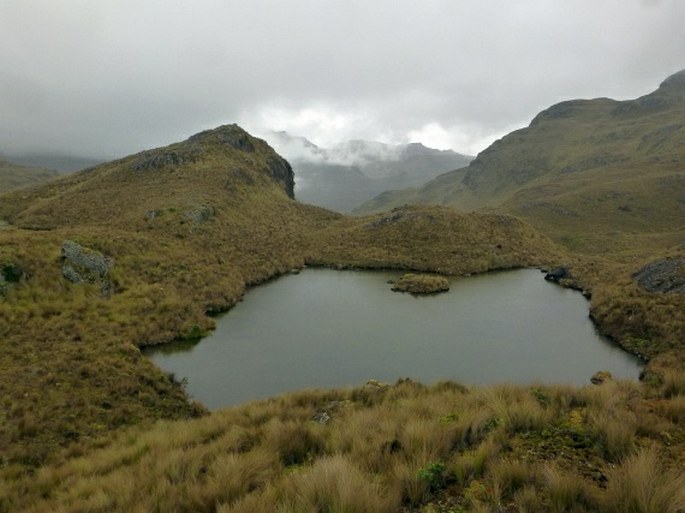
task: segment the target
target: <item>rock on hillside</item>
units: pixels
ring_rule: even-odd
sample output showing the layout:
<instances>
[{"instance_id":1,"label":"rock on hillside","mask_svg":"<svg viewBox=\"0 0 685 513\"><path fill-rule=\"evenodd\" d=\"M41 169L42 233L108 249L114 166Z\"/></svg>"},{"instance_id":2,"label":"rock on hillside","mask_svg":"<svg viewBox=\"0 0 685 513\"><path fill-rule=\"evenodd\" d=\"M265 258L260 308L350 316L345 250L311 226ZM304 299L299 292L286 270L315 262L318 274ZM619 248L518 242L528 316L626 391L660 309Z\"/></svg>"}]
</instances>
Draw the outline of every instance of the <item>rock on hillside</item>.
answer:
<instances>
[{"instance_id":1,"label":"rock on hillside","mask_svg":"<svg viewBox=\"0 0 685 513\"><path fill-rule=\"evenodd\" d=\"M639 270L633 277L642 288L649 292L659 292L664 293L668 292L685 293L685 258L666 258L651 262Z\"/></svg>"}]
</instances>

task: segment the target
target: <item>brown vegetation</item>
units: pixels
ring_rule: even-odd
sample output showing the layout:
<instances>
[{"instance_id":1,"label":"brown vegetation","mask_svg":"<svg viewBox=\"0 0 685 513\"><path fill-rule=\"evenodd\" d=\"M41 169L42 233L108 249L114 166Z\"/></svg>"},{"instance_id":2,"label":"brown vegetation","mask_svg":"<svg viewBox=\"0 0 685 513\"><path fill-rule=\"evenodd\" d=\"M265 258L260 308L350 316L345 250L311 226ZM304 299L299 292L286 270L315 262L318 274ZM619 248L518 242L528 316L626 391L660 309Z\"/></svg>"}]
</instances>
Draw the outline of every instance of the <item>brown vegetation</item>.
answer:
<instances>
[{"instance_id":1,"label":"brown vegetation","mask_svg":"<svg viewBox=\"0 0 685 513\"><path fill-rule=\"evenodd\" d=\"M650 408L641 385L615 382L578 389L540 386L530 388L507 386L468 389L453 383L441 383L429 388L405 379L390 387L371 386L338 392L302 392L218 412L194 421L159 423L126 429L103 447L39 470L34 476L11 482L3 497L5 508L29 511L176 511L180 512L317 511L393 512L420 508L424 511L682 511L685 489L682 475L664 463L665 452L657 447L667 439L681 448L685 441L683 426L671 423ZM633 444L610 463L604 459L609 443L595 417L606 411L619 417L638 416L653 429L636 429L632 436ZM324 424L313 419L317 410L334 400L343 403Z\"/></svg>"},{"instance_id":2,"label":"brown vegetation","mask_svg":"<svg viewBox=\"0 0 685 513\"><path fill-rule=\"evenodd\" d=\"M408 292L412 294L432 294L440 292L444 292L449 290L449 280L443 276L423 274L407 273L398 279L392 288L393 291L404 292Z\"/></svg>"}]
</instances>

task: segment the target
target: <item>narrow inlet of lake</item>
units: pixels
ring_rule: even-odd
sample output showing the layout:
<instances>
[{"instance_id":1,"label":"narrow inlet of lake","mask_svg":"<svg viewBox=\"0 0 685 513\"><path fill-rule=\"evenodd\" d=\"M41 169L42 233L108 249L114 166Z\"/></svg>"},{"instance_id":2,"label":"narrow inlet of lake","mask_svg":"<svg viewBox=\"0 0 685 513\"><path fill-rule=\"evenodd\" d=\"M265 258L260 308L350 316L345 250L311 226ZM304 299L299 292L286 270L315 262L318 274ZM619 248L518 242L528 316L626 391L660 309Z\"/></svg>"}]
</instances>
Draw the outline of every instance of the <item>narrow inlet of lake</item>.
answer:
<instances>
[{"instance_id":1,"label":"narrow inlet of lake","mask_svg":"<svg viewBox=\"0 0 685 513\"><path fill-rule=\"evenodd\" d=\"M250 290L242 301L218 320L216 331L196 344L169 344L145 352L161 368L187 380L188 394L213 409L302 389L359 386L371 378L391 383L404 376L426 383L452 379L465 384L554 382L586 385L594 372L607 369L618 379L637 379L641 368L639 360L598 335L588 317L588 301L579 293L545 281L540 271L529 269L493 273L453 279L448 293L419 297L391 291L387 280L400 278L401 273L308 269L297 275L288 275Z\"/></svg>"}]
</instances>

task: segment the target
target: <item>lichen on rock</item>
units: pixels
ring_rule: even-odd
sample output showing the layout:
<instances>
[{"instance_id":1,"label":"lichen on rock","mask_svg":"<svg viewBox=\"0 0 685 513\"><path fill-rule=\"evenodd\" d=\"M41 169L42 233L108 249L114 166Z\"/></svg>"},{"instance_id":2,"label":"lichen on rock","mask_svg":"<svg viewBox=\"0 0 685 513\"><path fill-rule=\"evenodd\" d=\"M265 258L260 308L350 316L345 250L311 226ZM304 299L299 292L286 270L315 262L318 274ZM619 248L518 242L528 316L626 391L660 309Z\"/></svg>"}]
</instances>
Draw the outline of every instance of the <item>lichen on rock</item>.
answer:
<instances>
[{"instance_id":1,"label":"lichen on rock","mask_svg":"<svg viewBox=\"0 0 685 513\"><path fill-rule=\"evenodd\" d=\"M196 223L202 223L208 220L214 216L216 211L213 205L205 204L194 208L187 210L184 214L187 219Z\"/></svg>"},{"instance_id":2,"label":"lichen on rock","mask_svg":"<svg viewBox=\"0 0 685 513\"><path fill-rule=\"evenodd\" d=\"M84 247L73 241L69 240L65 240L62 245L61 252L61 256L63 261L62 274L64 278L73 283L78 284L91 283L100 285L103 295L107 295L111 292L112 284L108 278L108 274L110 269L114 263L112 259L95 250Z\"/></svg>"},{"instance_id":3,"label":"lichen on rock","mask_svg":"<svg viewBox=\"0 0 685 513\"><path fill-rule=\"evenodd\" d=\"M649 292L670 293L685 293L685 257L679 258L665 258L651 262L632 275L640 287Z\"/></svg>"}]
</instances>

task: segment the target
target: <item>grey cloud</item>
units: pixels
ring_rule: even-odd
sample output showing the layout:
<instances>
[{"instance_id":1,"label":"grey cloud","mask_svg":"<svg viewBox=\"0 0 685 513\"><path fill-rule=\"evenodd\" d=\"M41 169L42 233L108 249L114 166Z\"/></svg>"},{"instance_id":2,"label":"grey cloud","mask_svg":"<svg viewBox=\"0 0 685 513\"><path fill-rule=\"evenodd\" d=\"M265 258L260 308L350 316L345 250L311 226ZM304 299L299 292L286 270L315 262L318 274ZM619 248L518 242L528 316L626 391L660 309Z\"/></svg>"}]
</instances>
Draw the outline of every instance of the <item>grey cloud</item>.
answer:
<instances>
[{"instance_id":1,"label":"grey cloud","mask_svg":"<svg viewBox=\"0 0 685 513\"><path fill-rule=\"evenodd\" d=\"M565 98L607 96L623 98L646 94L669 74L685 67L685 37L680 25L685 17L685 3L678 0L626 0L550 2L546 0L433 1L419 2L400 0L322 2L311 0L284 2L278 0L169 2L165 1L0 0L0 152L55 150L83 155L120 155L183 138L201 129L232 121L255 126L270 119L258 119L269 105L296 114L306 109L322 108L352 117L338 138L359 137L399 142L433 123L455 134L454 143L481 145L515 126L526 125L539 110ZM335 126L311 122L307 132L298 132L318 142L317 137L335 137ZM453 148L467 153L481 148ZM291 126L267 126L274 130Z\"/></svg>"}]
</instances>

